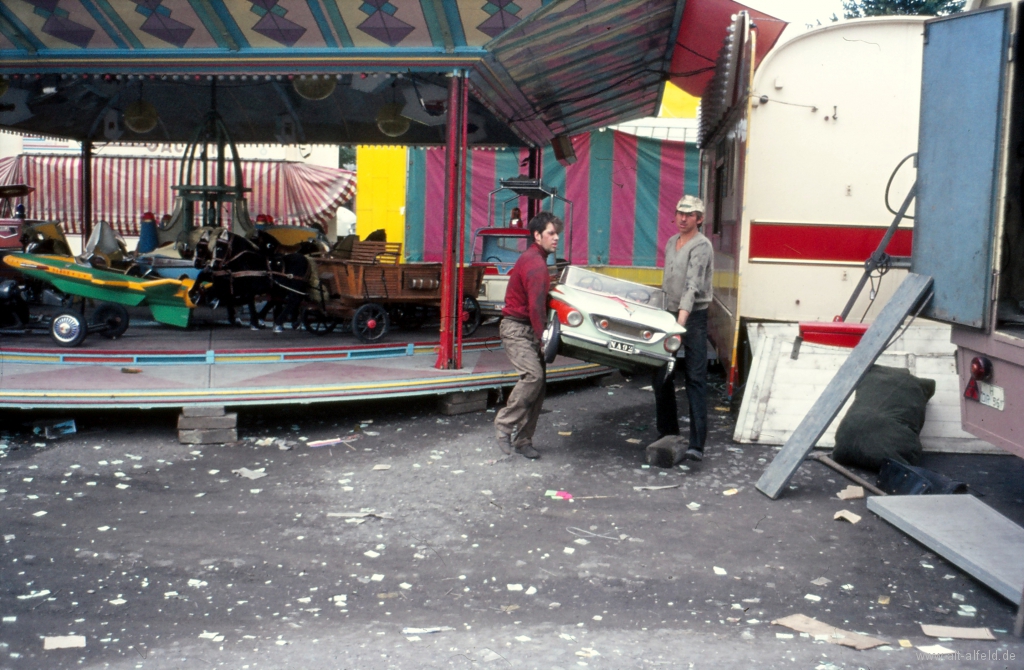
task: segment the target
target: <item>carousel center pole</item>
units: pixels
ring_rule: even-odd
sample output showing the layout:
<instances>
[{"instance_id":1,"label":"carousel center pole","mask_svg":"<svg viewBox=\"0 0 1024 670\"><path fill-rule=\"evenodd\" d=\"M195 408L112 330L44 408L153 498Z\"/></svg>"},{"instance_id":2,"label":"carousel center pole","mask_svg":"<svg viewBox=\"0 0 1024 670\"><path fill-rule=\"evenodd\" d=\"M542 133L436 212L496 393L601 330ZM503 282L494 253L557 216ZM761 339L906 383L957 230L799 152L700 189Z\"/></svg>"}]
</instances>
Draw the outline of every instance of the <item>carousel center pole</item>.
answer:
<instances>
[{"instance_id":1,"label":"carousel center pole","mask_svg":"<svg viewBox=\"0 0 1024 670\"><path fill-rule=\"evenodd\" d=\"M460 170L464 172L466 165L459 163L460 141L459 127L462 116L464 78L461 71L457 70L449 77L446 138L446 155L444 217L444 235L441 280L441 322L438 358L435 367L439 369L454 369L456 365L456 325L457 307L461 301L453 300L457 284L455 273L455 256L459 200Z\"/></svg>"}]
</instances>

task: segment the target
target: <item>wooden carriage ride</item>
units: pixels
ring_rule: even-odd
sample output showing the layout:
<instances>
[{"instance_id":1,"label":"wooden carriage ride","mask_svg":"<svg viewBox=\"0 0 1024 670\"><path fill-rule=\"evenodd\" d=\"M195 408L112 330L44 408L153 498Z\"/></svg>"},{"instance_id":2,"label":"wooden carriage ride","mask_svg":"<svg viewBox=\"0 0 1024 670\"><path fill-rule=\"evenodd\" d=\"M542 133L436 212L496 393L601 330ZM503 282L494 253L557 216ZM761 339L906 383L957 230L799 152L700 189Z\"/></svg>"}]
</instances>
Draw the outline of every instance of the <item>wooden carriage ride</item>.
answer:
<instances>
[{"instance_id":1,"label":"wooden carriage ride","mask_svg":"<svg viewBox=\"0 0 1024 670\"><path fill-rule=\"evenodd\" d=\"M441 305L441 263L400 263L402 244L372 241L357 241L341 257L323 255L310 258L314 265L310 292L301 317L304 326L309 332L320 335L331 332L340 325L345 329L351 328L354 335L364 343L380 341L394 325L407 330L418 328ZM483 275L484 267L465 266L463 270L463 334L472 335L481 322L481 309L476 299Z\"/></svg>"}]
</instances>

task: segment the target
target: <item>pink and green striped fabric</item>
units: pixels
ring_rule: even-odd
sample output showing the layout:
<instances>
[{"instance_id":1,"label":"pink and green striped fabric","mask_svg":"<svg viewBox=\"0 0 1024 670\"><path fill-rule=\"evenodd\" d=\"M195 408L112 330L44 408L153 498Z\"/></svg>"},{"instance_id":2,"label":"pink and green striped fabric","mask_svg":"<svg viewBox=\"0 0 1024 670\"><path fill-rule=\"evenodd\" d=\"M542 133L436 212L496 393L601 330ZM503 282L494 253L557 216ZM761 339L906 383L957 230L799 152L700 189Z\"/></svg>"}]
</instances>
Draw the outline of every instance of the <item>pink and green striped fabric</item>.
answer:
<instances>
[{"instance_id":1,"label":"pink and green striped fabric","mask_svg":"<svg viewBox=\"0 0 1024 670\"><path fill-rule=\"evenodd\" d=\"M675 204L683 194L698 194L699 153L695 144L644 138L613 131L577 135L572 140L578 161L566 168L557 162L550 147L543 152L543 181L572 203L572 230L563 232L559 255L575 264L650 267L662 266L665 241L676 231L673 219ZM441 261L443 241L444 181L445 148L410 148L406 210L406 256L409 261ZM498 180L525 173L526 149L472 149L468 162L466 191L469 195L467 210L467 259L472 257L471 244L477 229L508 224L490 221L488 194L498 187ZM564 204L556 202L554 212L567 221ZM525 201L519 205L526 215Z\"/></svg>"}]
</instances>

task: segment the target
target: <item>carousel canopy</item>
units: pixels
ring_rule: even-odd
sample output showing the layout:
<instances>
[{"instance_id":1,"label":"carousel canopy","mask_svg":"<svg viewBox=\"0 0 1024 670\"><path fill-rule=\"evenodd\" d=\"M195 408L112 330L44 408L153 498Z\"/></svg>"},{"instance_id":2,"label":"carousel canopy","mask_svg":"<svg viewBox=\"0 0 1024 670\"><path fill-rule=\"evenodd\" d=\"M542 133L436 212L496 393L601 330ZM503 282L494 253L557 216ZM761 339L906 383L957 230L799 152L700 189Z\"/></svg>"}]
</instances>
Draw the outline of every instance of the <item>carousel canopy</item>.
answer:
<instances>
[{"instance_id":1,"label":"carousel canopy","mask_svg":"<svg viewBox=\"0 0 1024 670\"><path fill-rule=\"evenodd\" d=\"M472 144L542 145L557 137L655 113L668 72L685 0L338 0L6 0L0 3L0 74L7 77L7 90L0 99L0 126L22 132L75 139L178 142L189 140L198 122L214 103L236 142L372 143L441 144L444 139L447 76L458 69L469 74L471 95L468 138Z\"/></svg>"}]
</instances>

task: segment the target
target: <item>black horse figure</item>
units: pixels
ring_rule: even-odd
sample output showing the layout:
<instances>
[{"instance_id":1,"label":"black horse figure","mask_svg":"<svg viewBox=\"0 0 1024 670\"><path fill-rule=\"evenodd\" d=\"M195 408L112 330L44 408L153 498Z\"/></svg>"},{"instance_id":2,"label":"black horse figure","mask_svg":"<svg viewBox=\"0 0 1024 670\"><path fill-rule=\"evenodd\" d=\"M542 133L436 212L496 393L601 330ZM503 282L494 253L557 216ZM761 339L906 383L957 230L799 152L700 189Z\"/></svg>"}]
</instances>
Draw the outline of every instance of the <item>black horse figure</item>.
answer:
<instances>
[{"instance_id":1,"label":"black horse figure","mask_svg":"<svg viewBox=\"0 0 1024 670\"><path fill-rule=\"evenodd\" d=\"M196 246L195 265L201 270L196 280L192 298L197 304L202 301L215 306L223 304L227 307L229 323L237 325L235 309L236 305L247 305L249 310L251 329L258 330L261 326L255 306L256 297L270 294L273 288L269 260L273 247L269 249L266 240L253 241L223 229L212 244L200 244Z\"/></svg>"},{"instance_id":2,"label":"black horse figure","mask_svg":"<svg viewBox=\"0 0 1024 670\"><path fill-rule=\"evenodd\" d=\"M283 332L283 324L288 321L294 324L298 316L299 308L306 297L311 266L306 255L320 250L319 245L313 241L300 243L298 250L290 253L279 253L279 246L270 257L270 268L274 286L270 300L275 304L274 333ZM261 232L260 235L265 235L276 242L274 238Z\"/></svg>"},{"instance_id":3,"label":"black horse figure","mask_svg":"<svg viewBox=\"0 0 1024 670\"><path fill-rule=\"evenodd\" d=\"M254 306L258 297L266 297L269 303L280 306L275 312L275 332L282 332L285 318L293 319L306 293L306 284L310 266L305 256L300 252L280 255L280 243L271 235L263 231L257 231L255 241L225 230L220 232L214 244L197 244L195 265L201 269L195 284L193 301L204 300L212 305L223 304L227 307L229 322L237 324L235 310L236 305L246 305L249 310L251 330L261 329L260 315Z\"/></svg>"}]
</instances>

